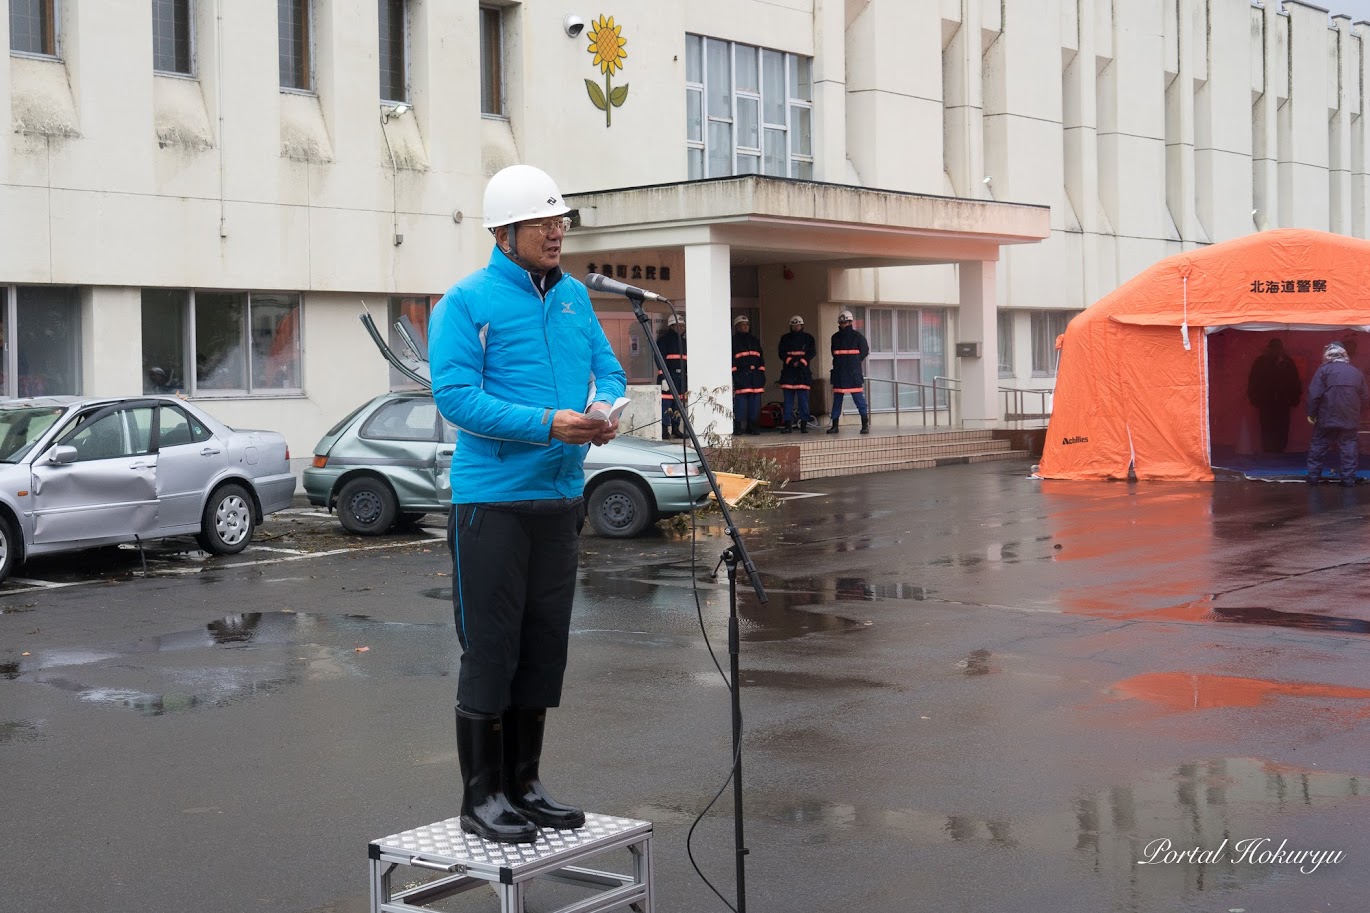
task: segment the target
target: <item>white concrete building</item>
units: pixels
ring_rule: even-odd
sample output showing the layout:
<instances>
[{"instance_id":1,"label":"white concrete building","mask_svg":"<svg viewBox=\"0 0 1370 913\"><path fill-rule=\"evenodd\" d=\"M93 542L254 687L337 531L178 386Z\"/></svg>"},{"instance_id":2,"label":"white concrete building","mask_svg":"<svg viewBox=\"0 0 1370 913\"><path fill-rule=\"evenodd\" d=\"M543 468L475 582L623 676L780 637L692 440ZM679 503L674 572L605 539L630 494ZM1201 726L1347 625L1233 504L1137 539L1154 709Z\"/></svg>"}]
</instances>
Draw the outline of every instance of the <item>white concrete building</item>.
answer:
<instances>
[{"instance_id":1,"label":"white concrete building","mask_svg":"<svg viewBox=\"0 0 1370 913\"><path fill-rule=\"evenodd\" d=\"M282 429L299 461L323 431L354 406L396 382L355 321L364 300L376 315L408 313L420 323L435 295L488 258L490 238L479 226L483 182L499 167L523 160L549 170L582 213L567 242L567 269L605 271L670 296L689 310L692 388L727 385L730 313L750 310L776 377L775 344L795 312L820 341L819 377L827 377L826 345L839 307L852 307L871 342L870 376L913 383L957 377L964 423L994 426L1004 411L998 387L1051 388L1055 337L1068 317L1163 255L1267 227L1304 226L1367 236L1364 25L1296 0L700 0L632 0L601 10L542 0L9 0L0 35L12 52L0 78L0 221L0 395L183 389L230 423ZM624 301L604 298L596 306L634 380L653 381L638 327ZM895 385L875 384L874 407L893 405ZM978 353L957 357L955 343L978 343Z\"/></svg>"}]
</instances>

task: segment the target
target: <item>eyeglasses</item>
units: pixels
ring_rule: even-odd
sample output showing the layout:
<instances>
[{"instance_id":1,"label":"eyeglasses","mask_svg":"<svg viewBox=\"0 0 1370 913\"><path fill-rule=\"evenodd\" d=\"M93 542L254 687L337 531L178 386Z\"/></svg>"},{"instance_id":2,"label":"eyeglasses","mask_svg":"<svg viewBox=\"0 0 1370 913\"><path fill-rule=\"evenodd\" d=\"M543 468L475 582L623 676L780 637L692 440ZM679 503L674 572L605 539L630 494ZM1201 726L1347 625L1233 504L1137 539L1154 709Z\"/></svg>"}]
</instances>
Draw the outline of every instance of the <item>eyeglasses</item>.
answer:
<instances>
[{"instance_id":1,"label":"eyeglasses","mask_svg":"<svg viewBox=\"0 0 1370 913\"><path fill-rule=\"evenodd\" d=\"M572 220L569 216L538 221L529 221L521 223L521 226L529 228L538 232L544 237L556 230L560 230L563 234L569 231L572 225Z\"/></svg>"}]
</instances>

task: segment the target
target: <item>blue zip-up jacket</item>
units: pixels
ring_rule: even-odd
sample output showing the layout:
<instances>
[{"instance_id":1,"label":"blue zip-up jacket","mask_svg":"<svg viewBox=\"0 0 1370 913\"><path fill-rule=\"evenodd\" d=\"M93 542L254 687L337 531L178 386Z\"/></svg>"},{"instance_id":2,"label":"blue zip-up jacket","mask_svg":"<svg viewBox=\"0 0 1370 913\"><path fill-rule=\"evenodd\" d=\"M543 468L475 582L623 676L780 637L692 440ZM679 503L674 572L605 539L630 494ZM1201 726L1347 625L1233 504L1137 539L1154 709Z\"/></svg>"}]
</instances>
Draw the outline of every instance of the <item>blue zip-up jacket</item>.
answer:
<instances>
[{"instance_id":1,"label":"blue zip-up jacket","mask_svg":"<svg viewBox=\"0 0 1370 913\"><path fill-rule=\"evenodd\" d=\"M553 416L559 409L585 410L593 384L596 400L611 403L626 392L626 378L592 308L584 284L562 273L542 298L530 274L495 247L487 267L464 278L439 299L429 324L429 354L434 397L441 414L460 429L451 470L453 501L459 503L485 503L580 497L584 486L583 462L589 445L569 445L551 438Z\"/></svg>"}]
</instances>

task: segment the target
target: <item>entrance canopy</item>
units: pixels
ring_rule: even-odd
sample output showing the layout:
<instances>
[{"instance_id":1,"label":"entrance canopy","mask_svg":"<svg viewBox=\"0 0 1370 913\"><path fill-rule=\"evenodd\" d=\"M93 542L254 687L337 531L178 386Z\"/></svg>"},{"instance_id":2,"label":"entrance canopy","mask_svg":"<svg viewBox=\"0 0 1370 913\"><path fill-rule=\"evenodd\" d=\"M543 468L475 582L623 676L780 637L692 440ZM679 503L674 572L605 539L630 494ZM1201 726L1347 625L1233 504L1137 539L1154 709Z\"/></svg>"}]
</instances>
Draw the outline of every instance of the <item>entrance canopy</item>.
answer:
<instances>
[{"instance_id":1,"label":"entrance canopy","mask_svg":"<svg viewBox=\"0 0 1370 913\"><path fill-rule=\"evenodd\" d=\"M1049 207L925 195L754 175L570 194L566 202L579 210L579 228L567 237L566 251L580 255L619 250L721 244L729 246L733 266L819 261L836 268L871 267L997 260L1000 245L1039 242L1050 235Z\"/></svg>"},{"instance_id":2,"label":"entrance canopy","mask_svg":"<svg viewBox=\"0 0 1370 913\"><path fill-rule=\"evenodd\" d=\"M788 267L810 276L771 298L763 291L744 306L758 308L759 325L753 325L768 349L784 333L788 314L809 312L813 332L825 325L823 308L841 303L832 297L834 272L844 269L957 263L960 288L958 331L965 338L984 342L983 357L959 360L961 419L967 426L990 426L998 420L996 329L997 288L996 265L1001 245L1039 242L1050 235L1049 207L906 193L754 175L572 194L565 198L579 213L579 226L566 237L563 253L589 264L612 259L619 278L633 280L632 266L620 263L617 252L677 251L684 266L684 285L662 290L688 300L690 316L690 382L693 389L729 388L733 289L730 276L739 267ZM721 411L706 420L720 427L731 425ZM652 279L644 266L642 282Z\"/></svg>"},{"instance_id":3,"label":"entrance canopy","mask_svg":"<svg viewBox=\"0 0 1370 913\"><path fill-rule=\"evenodd\" d=\"M1042 477L1073 479L1127 479L1130 465L1138 479L1211 480L1210 389L1219 379L1209 356L1207 335L1225 329L1317 331L1332 342L1340 328L1370 325L1370 242L1334 234L1298 229L1282 229L1258 233L1163 259L1072 319L1063 337L1053 411L1040 468Z\"/></svg>"}]
</instances>

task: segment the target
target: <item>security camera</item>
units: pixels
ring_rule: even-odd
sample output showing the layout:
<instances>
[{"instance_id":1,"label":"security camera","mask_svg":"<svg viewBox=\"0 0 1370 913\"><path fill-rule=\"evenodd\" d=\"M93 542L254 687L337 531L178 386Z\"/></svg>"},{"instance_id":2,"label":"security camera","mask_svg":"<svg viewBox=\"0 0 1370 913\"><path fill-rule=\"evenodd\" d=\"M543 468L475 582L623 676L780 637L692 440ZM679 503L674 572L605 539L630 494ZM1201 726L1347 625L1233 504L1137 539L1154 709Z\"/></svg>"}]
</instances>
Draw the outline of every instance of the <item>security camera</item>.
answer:
<instances>
[{"instance_id":1,"label":"security camera","mask_svg":"<svg viewBox=\"0 0 1370 913\"><path fill-rule=\"evenodd\" d=\"M574 15L567 15L564 20L563 25L564 30L568 37L575 38L581 34L585 27L585 22L580 16Z\"/></svg>"}]
</instances>

